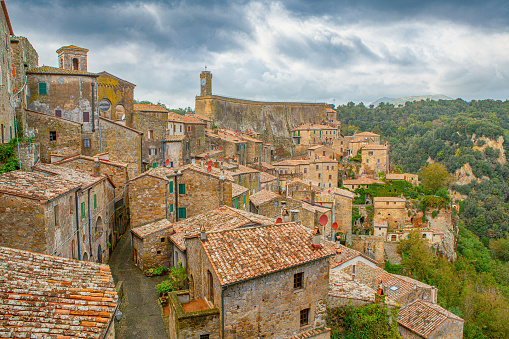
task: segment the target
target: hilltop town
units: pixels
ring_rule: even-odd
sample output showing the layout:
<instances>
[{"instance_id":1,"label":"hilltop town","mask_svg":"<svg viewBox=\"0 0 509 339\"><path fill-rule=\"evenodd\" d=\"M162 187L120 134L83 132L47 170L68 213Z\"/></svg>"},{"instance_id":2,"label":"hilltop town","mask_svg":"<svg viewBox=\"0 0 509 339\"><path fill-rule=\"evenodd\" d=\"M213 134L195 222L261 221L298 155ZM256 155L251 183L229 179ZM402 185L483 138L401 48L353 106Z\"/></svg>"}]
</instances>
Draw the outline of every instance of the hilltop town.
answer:
<instances>
[{"instance_id":1,"label":"hilltop town","mask_svg":"<svg viewBox=\"0 0 509 339\"><path fill-rule=\"evenodd\" d=\"M374 307L384 311L376 321L390 338L463 338L464 319L438 304L438 288L401 274L390 273L387 265L400 265L404 258L399 244L417 238L435 255L454 262L458 230L455 223L457 204L438 190L424 194L418 173L403 173L391 160L391 144L379 134L367 130L345 135L335 107L324 103L260 102L213 95L211 70L196 73L197 92L195 110L182 115L164 105L136 102L134 84L106 71L88 69L88 49L70 44L56 49L55 66L40 66L38 54L27 37L15 36L4 1L2 1L1 39L5 39L0 70L1 129L0 220L0 337L15 338L307 338L326 339L339 331L330 318L339 309Z\"/></svg>"}]
</instances>

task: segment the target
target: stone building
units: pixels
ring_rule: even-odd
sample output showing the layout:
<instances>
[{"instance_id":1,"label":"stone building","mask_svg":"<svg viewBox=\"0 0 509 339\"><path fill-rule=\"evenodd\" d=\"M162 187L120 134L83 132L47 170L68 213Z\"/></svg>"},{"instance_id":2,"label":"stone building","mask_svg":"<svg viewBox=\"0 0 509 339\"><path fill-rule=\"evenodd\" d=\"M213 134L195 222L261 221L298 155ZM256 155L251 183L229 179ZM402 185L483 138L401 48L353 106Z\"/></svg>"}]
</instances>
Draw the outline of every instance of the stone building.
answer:
<instances>
[{"instance_id":1,"label":"stone building","mask_svg":"<svg viewBox=\"0 0 509 339\"><path fill-rule=\"evenodd\" d=\"M99 77L97 78L99 106L99 112L101 116L114 121L125 121L129 117L129 113L133 111L134 91L135 85L127 81L113 75L105 71L98 73Z\"/></svg>"},{"instance_id":2,"label":"stone building","mask_svg":"<svg viewBox=\"0 0 509 339\"><path fill-rule=\"evenodd\" d=\"M112 232L118 232L114 228L114 223L115 187L109 178L104 175L95 175L80 171L50 164L38 164L34 169L36 172L52 178L57 178L71 182L77 183L79 187L75 197L75 201L76 215L74 210L71 216L75 215L75 220L77 241L71 240L72 252L73 256L63 255L68 257L99 262L100 263L107 262L110 254L115 244L116 235ZM57 210L56 214L70 214L71 207L65 206L57 206ZM77 245L77 255L74 256L75 250L74 245Z\"/></svg>"},{"instance_id":3,"label":"stone building","mask_svg":"<svg viewBox=\"0 0 509 339\"><path fill-rule=\"evenodd\" d=\"M40 161L44 163L51 163L51 154L57 152L61 152L68 156L72 156L81 153L82 145L81 135L83 124L66 119L30 110L25 110L26 114L26 133L31 136L34 141L40 143Z\"/></svg>"},{"instance_id":4,"label":"stone building","mask_svg":"<svg viewBox=\"0 0 509 339\"><path fill-rule=\"evenodd\" d=\"M131 230L131 251L134 264L139 267L142 271L160 266L170 267L172 250L172 246L169 240L169 236L173 231L173 223L164 218L157 221L132 229Z\"/></svg>"},{"instance_id":5,"label":"stone building","mask_svg":"<svg viewBox=\"0 0 509 339\"><path fill-rule=\"evenodd\" d=\"M46 176L40 173L19 171L13 171L0 175L0 246L5 246L53 255L57 255L70 258L80 258L80 250L77 245L82 243L79 234L75 234L79 219L78 215L77 194L81 184L58 177Z\"/></svg>"},{"instance_id":6,"label":"stone building","mask_svg":"<svg viewBox=\"0 0 509 339\"><path fill-rule=\"evenodd\" d=\"M334 188L338 187L338 163L336 160L325 157L321 157L310 161L308 168L303 168L303 179L312 181L317 183L318 187L325 188Z\"/></svg>"},{"instance_id":7,"label":"stone building","mask_svg":"<svg viewBox=\"0 0 509 339\"><path fill-rule=\"evenodd\" d=\"M218 338L252 338L256 337L279 338L330 338L330 330L325 328L326 302L328 292L329 260L335 253L334 248L322 244L319 234L313 237L313 231L301 225L292 223L253 227L246 227L216 232L205 232L192 236L186 237L188 264L187 269L190 282L187 303L182 303L179 299L185 292L178 294L170 294L169 338L193 338L199 335ZM185 313L189 322L192 318L193 326L192 330L181 315L188 303L200 303L200 299L202 305L207 305L201 311L193 314ZM202 318L204 312L211 311L216 308L220 317L212 318Z\"/></svg>"},{"instance_id":8,"label":"stone building","mask_svg":"<svg viewBox=\"0 0 509 339\"><path fill-rule=\"evenodd\" d=\"M250 212L271 217L277 217L281 215L281 208L282 210L281 202L286 200L279 194L263 189L262 190L250 196Z\"/></svg>"},{"instance_id":9,"label":"stone building","mask_svg":"<svg viewBox=\"0 0 509 339\"><path fill-rule=\"evenodd\" d=\"M163 162L166 167L176 167L185 165L190 163L191 160L189 146L189 138L185 135L169 135L167 134L163 142Z\"/></svg>"},{"instance_id":10,"label":"stone building","mask_svg":"<svg viewBox=\"0 0 509 339\"><path fill-rule=\"evenodd\" d=\"M335 159L335 155L333 149L324 145L316 145L308 148L308 153L307 155L310 160L321 158L327 158L333 160Z\"/></svg>"},{"instance_id":11,"label":"stone building","mask_svg":"<svg viewBox=\"0 0 509 339\"><path fill-rule=\"evenodd\" d=\"M373 199L374 211L374 220L373 218L375 224L385 223L387 225L389 230L397 230L402 228L406 225L410 223L408 212L406 205L407 200L403 197L376 197Z\"/></svg>"},{"instance_id":12,"label":"stone building","mask_svg":"<svg viewBox=\"0 0 509 339\"><path fill-rule=\"evenodd\" d=\"M129 188L128 192L129 196L130 224L132 229L145 225L164 218L172 221L176 221L176 213L178 210L178 200L176 200L175 191L179 188L175 182L176 171L163 167L157 167L141 174L129 180L128 184Z\"/></svg>"},{"instance_id":13,"label":"stone building","mask_svg":"<svg viewBox=\"0 0 509 339\"><path fill-rule=\"evenodd\" d=\"M332 212L333 208L325 205L320 205L320 203L316 203L302 202L302 206L301 211L299 217L300 222L305 226L313 230L316 227L321 227L325 236L329 236L332 240L332 223L334 222ZM324 225L321 225L320 218L324 215L328 218Z\"/></svg>"},{"instance_id":14,"label":"stone building","mask_svg":"<svg viewBox=\"0 0 509 339\"><path fill-rule=\"evenodd\" d=\"M179 135L176 133L182 133L182 127L184 133L189 139L186 145L188 151L190 152L191 156L197 155L210 149L209 141L206 137L206 122L190 116L182 115L173 112L169 112L168 117L169 130L170 135ZM178 127L178 132L176 131Z\"/></svg>"},{"instance_id":15,"label":"stone building","mask_svg":"<svg viewBox=\"0 0 509 339\"><path fill-rule=\"evenodd\" d=\"M206 123L206 128L209 129L213 129L215 125L214 121L212 118L192 112L185 115L198 119Z\"/></svg>"},{"instance_id":16,"label":"stone building","mask_svg":"<svg viewBox=\"0 0 509 339\"><path fill-rule=\"evenodd\" d=\"M419 185L419 181L418 174L404 173L400 174L392 173L387 173L386 176L386 180L397 181L406 181L411 183L412 185L417 186Z\"/></svg>"},{"instance_id":17,"label":"stone building","mask_svg":"<svg viewBox=\"0 0 509 339\"><path fill-rule=\"evenodd\" d=\"M279 191L278 178L268 173L264 172L260 172L260 187L262 191L264 189L270 191L277 192Z\"/></svg>"},{"instance_id":18,"label":"stone building","mask_svg":"<svg viewBox=\"0 0 509 339\"><path fill-rule=\"evenodd\" d=\"M240 140L245 141L245 160L242 162L245 164L251 164L256 163L261 161L265 159L264 152L264 147L263 149L264 142L254 137L246 132L236 132L226 129L219 129L219 131L232 137L236 138L240 138Z\"/></svg>"},{"instance_id":19,"label":"stone building","mask_svg":"<svg viewBox=\"0 0 509 339\"><path fill-rule=\"evenodd\" d=\"M129 178L127 164L109 160L109 156L105 154L92 157L81 155L65 159L53 164L59 166L95 175L106 174L113 183L115 187L115 206L114 235L114 241L118 240L119 236L124 233L127 227L127 212L129 200L127 185Z\"/></svg>"},{"instance_id":20,"label":"stone building","mask_svg":"<svg viewBox=\"0 0 509 339\"><path fill-rule=\"evenodd\" d=\"M0 247L0 274L2 278L2 292L0 299L2 306L2 315L0 322L3 337L16 338L33 338L37 337L54 338L70 338L115 339L115 325L114 316L120 305L112 275L108 266L15 249Z\"/></svg>"},{"instance_id":21,"label":"stone building","mask_svg":"<svg viewBox=\"0 0 509 339\"><path fill-rule=\"evenodd\" d=\"M230 170L230 171L235 182L240 185L247 188L249 190L249 194L254 194L261 190L260 181L260 172L257 170L240 164L234 169Z\"/></svg>"},{"instance_id":22,"label":"stone building","mask_svg":"<svg viewBox=\"0 0 509 339\"><path fill-rule=\"evenodd\" d=\"M14 35L8 12L4 1L1 1L2 9L0 17L0 29L2 34L0 34L0 42L7 48L0 48L0 100L2 107L0 111L0 143L6 143L15 137L16 129L15 119L16 117L15 111L10 97L16 85L13 78L12 70L15 66L10 47L10 37Z\"/></svg>"},{"instance_id":23,"label":"stone building","mask_svg":"<svg viewBox=\"0 0 509 339\"><path fill-rule=\"evenodd\" d=\"M280 161L273 164L276 170L276 173L279 173L280 175L287 174L299 174L297 173L307 174L310 162L311 161L306 159L298 160L286 159L281 161Z\"/></svg>"},{"instance_id":24,"label":"stone building","mask_svg":"<svg viewBox=\"0 0 509 339\"><path fill-rule=\"evenodd\" d=\"M355 179L343 179L342 184L342 186L352 191L354 191L358 188L366 188L371 184L377 183L378 184L384 184L384 183L374 179L366 177L359 177Z\"/></svg>"},{"instance_id":25,"label":"stone building","mask_svg":"<svg viewBox=\"0 0 509 339\"><path fill-rule=\"evenodd\" d=\"M218 129L212 130L206 130L206 135L209 140L211 148L214 150L222 150L224 153L224 159L234 161L240 164L245 164L246 162L245 153L247 141L243 140L239 137L224 132Z\"/></svg>"},{"instance_id":26,"label":"stone building","mask_svg":"<svg viewBox=\"0 0 509 339\"><path fill-rule=\"evenodd\" d=\"M377 178L379 172L388 173L389 171L390 162L389 159L389 146L385 145L368 145L361 148L362 161L360 170L361 174L365 175L369 175Z\"/></svg>"},{"instance_id":27,"label":"stone building","mask_svg":"<svg viewBox=\"0 0 509 339\"><path fill-rule=\"evenodd\" d=\"M340 131L338 127L325 125L313 124L307 123L292 129L292 140L296 150L296 154L300 154L305 152L310 146L319 145L332 145L333 140L340 138Z\"/></svg>"}]
</instances>

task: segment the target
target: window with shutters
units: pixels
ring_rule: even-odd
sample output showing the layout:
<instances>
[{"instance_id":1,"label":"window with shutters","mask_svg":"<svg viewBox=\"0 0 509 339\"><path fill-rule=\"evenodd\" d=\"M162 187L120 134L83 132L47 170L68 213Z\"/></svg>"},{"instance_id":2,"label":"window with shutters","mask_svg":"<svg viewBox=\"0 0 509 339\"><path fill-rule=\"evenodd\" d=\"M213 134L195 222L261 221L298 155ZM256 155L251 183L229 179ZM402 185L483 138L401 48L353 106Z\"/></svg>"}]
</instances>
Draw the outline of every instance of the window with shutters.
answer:
<instances>
[{"instance_id":1,"label":"window with shutters","mask_svg":"<svg viewBox=\"0 0 509 339\"><path fill-rule=\"evenodd\" d=\"M86 148L90 148L91 146L91 139L87 138L85 139L83 139L83 147Z\"/></svg>"},{"instance_id":2,"label":"window with shutters","mask_svg":"<svg viewBox=\"0 0 509 339\"><path fill-rule=\"evenodd\" d=\"M93 199L93 203L94 209L97 209L97 194L94 194Z\"/></svg>"},{"instance_id":3,"label":"window with shutters","mask_svg":"<svg viewBox=\"0 0 509 339\"><path fill-rule=\"evenodd\" d=\"M179 187L179 194L186 194L186 185L184 184L179 184L178 187L179 185L178 189Z\"/></svg>"},{"instance_id":4,"label":"window with shutters","mask_svg":"<svg viewBox=\"0 0 509 339\"><path fill-rule=\"evenodd\" d=\"M169 183L169 193L173 193L174 189L174 183L175 182L171 181Z\"/></svg>"},{"instance_id":5,"label":"window with shutters","mask_svg":"<svg viewBox=\"0 0 509 339\"><path fill-rule=\"evenodd\" d=\"M85 202L82 202L81 205L81 219L84 219L85 217Z\"/></svg>"},{"instance_id":6,"label":"window with shutters","mask_svg":"<svg viewBox=\"0 0 509 339\"><path fill-rule=\"evenodd\" d=\"M152 168L156 168L157 166L157 162L153 162L152 164Z\"/></svg>"},{"instance_id":7,"label":"window with shutters","mask_svg":"<svg viewBox=\"0 0 509 339\"><path fill-rule=\"evenodd\" d=\"M45 83L39 83L38 86L39 91L39 95L47 95L47 84Z\"/></svg>"},{"instance_id":8,"label":"window with shutters","mask_svg":"<svg viewBox=\"0 0 509 339\"><path fill-rule=\"evenodd\" d=\"M185 207L179 207L178 210L178 218L181 219L185 219L187 216L187 211Z\"/></svg>"}]
</instances>

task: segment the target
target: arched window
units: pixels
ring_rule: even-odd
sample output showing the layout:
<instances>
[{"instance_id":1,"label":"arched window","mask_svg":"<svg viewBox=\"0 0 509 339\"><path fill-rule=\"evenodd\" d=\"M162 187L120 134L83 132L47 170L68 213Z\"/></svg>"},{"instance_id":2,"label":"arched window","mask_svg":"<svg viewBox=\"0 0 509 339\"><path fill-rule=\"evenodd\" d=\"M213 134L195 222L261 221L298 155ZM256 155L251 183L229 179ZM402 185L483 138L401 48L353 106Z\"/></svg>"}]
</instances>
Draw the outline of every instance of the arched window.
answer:
<instances>
[{"instance_id":1,"label":"arched window","mask_svg":"<svg viewBox=\"0 0 509 339\"><path fill-rule=\"evenodd\" d=\"M124 120L125 118L125 110L124 106L120 105L117 105L115 108L115 119L118 120Z\"/></svg>"},{"instance_id":2,"label":"arched window","mask_svg":"<svg viewBox=\"0 0 509 339\"><path fill-rule=\"evenodd\" d=\"M83 261L88 261L88 253L86 252L84 252L83 257Z\"/></svg>"},{"instance_id":3,"label":"arched window","mask_svg":"<svg viewBox=\"0 0 509 339\"><path fill-rule=\"evenodd\" d=\"M73 66L73 70L79 70L79 62L77 58L73 58L72 60Z\"/></svg>"},{"instance_id":4,"label":"arched window","mask_svg":"<svg viewBox=\"0 0 509 339\"><path fill-rule=\"evenodd\" d=\"M207 271L207 281L208 291L207 296L209 301L213 304L214 304L214 292L213 277L210 271Z\"/></svg>"}]
</instances>

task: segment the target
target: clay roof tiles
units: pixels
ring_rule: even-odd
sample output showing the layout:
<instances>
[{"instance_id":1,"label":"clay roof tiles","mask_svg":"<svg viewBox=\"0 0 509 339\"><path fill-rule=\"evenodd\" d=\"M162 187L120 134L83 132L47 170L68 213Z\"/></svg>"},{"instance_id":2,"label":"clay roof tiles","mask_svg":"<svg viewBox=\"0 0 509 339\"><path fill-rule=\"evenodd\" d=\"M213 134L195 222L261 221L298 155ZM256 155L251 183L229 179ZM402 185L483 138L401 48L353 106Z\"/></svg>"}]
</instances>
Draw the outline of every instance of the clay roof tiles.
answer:
<instances>
[{"instance_id":1,"label":"clay roof tiles","mask_svg":"<svg viewBox=\"0 0 509 339\"><path fill-rule=\"evenodd\" d=\"M176 142L183 141L186 137L186 135L168 135L165 137L165 141L172 142Z\"/></svg>"},{"instance_id":2,"label":"clay roof tiles","mask_svg":"<svg viewBox=\"0 0 509 339\"><path fill-rule=\"evenodd\" d=\"M265 172L261 172L260 175L260 182L263 183L264 183L276 180L278 178L270 174Z\"/></svg>"},{"instance_id":3,"label":"clay roof tiles","mask_svg":"<svg viewBox=\"0 0 509 339\"><path fill-rule=\"evenodd\" d=\"M261 162L260 164L265 168L263 169L272 170L276 168L272 165L266 162Z\"/></svg>"},{"instance_id":4,"label":"clay roof tiles","mask_svg":"<svg viewBox=\"0 0 509 339\"><path fill-rule=\"evenodd\" d=\"M222 286L254 278L284 269L302 265L309 262L334 255L335 251L332 246L322 246L316 249L312 245L312 234L313 230L297 223L285 223L265 226L242 228L227 231L208 233L206 242L201 243L215 271Z\"/></svg>"},{"instance_id":5,"label":"clay roof tiles","mask_svg":"<svg viewBox=\"0 0 509 339\"><path fill-rule=\"evenodd\" d=\"M369 132L359 132L361 133L356 133L353 135L354 137L361 136L369 136L367 137L371 136L373 137L377 136L381 136L375 133Z\"/></svg>"},{"instance_id":6,"label":"clay roof tiles","mask_svg":"<svg viewBox=\"0 0 509 339\"><path fill-rule=\"evenodd\" d=\"M460 318L436 304L419 300L417 300L399 310L398 323L425 338L429 338L440 326L444 322L449 319L452 319L463 322L464 320Z\"/></svg>"},{"instance_id":7,"label":"clay roof tiles","mask_svg":"<svg viewBox=\"0 0 509 339\"><path fill-rule=\"evenodd\" d=\"M361 178L353 179L347 179L343 180L343 185L358 185L371 184L375 183L384 184L383 182L379 182L376 180L371 178L363 177L359 177Z\"/></svg>"},{"instance_id":8,"label":"clay roof tiles","mask_svg":"<svg viewBox=\"0 0 509 339\"><path fill-rule=\"evenodd\" d=\"M134 111L149 112L157 112L168 113L169 111L161 105L145 104L135 104L133 105L133 109Z\"/></svg>"},{"instance_id":9,"label":"clay roof tiles","mask_svg":"<svg viewBox=\"0 0 509 339\"><path fill-rule=\"evenodd\" d=\"M364 150L388 150L388 146L386 145L367 145L362 148Z\"/></svg>"},{"instance_id":10,"label":"clay roof tiles","mask_svg":"<svg viewBox=\"0 0 509 339\"><path fill-rule=\"evenodd\" d=\"M12 338L103 338L114 315L118 300L112 276L108 266L84 261L80 261L10 248L0 247L0 336Z\"/></svg>"},{"instance_id":11,"label":"clay roof tiles","mask_svg":"<svg viewBox=\"0 0 509 339\"><path fill-rule=\"evenodd\" d=\"M177 113L170 112L168 116L168 120L182 123L187 124L207 124L203 121L198 119L191 116L181 115Z\"/></svg>"},{"instance_id":12,"label":"clay roof tiles","mask_svg":"<svg viewBox=\"0 0 509 339\"><path fill-rule=\"evenodd\" d=\"M185 238L194 236L200 233L200 227L204 226L207 232L226 230L230 230L247 225L260 225L273 224L275 223L275 219L240 210L228 206L225 206L212 210L194 217L188 218L173 224L172 225L175 232L170 238L181 250L186 250Z\"/></svg>"},{"instance_id":13,"label":"clay roof tiles","mask_svg":"<svg viewBox=\"0 0 509 339\"><path fill-rule=\"evenodd\" d=\"M168 220L163 218L163 219L138 227L130 230L140 238L144 238L152 234L171 228L173 224Z\"/></svg>"},{"instance_id":14,"label":"clay roof tiles","mask_svg":"<svg viewBox=\"0 0 509 339\"><path fill-rule=\"evenodd\" d=\"M241 174L254 173L258 173L261 172L257 170L253 168L252 168L239 164L237 168L232 171L233 172L236 174Z\"/></svg>"},{"instance_id":15,"label":"clay roof tiles","mask_svg":"<svg viewBox=\"0 0 509 339\"><path fill-rule=\"evenodd\" d=\"M269 202L273 200L282 197L279 194L263 189L262 190L252 195L251 195L249 199L251 203L256 206L259 206L265 203Z\"/></svg>"},{"instance_id":16,"label":"clay roof tiles","mask_svg":"<svg viewBox=\"0 0 509 339\"><path fill-rule=\"evenodd\" d=\"M81 189L87 188L107 179L107 177L103 175L98 176L90 174L86 172L52 164L45 164L41 163L36 166L34 170L54 175L59 178L81 185Z\"/></svg>"},{"instance_id":17,"label":"clay roof tiles","mask_svg":"<svg viewBox=\"0 0 509 339\"><path fill-rule=\"evenodd\" d=\"M73 45L69 45L67 46L63 46L59 48L56 52L58 53L62 50L67 49L71 49L84 51L88 52L89 51L88 49Z\"/></svg>"},{"instance_id":18,"label":"clay roof tiles","mask_svg":"<svg viewBox=\"0 0 509 339\"><path fill-rule=\"evenodd\" d=\"M389 180L405 180L405 174L401 174L387 173L386 175L386 179Z\"/></svg>"},{"instance_id":19,"label":"clay roof tiles","mask_svg":"<svg viewBox=\"0 0 509 339\"><path fill-rule=\"evenodd\" d=\"M74 70L59 68L48 66L42 66L33 69L29 69L26 73L41 74L65 75L80 75L97 77L99 76L98 74L85 71Z\"/></svg>"},{"instance_id":20,"label":"clay roof tiles","mask_svg":"<svg viewBox=\"0 0 509 339\"><path fill-rule=\"evenodd\" d=\"M76 160L81 160L79 159L90 161L92 162L95 161L94 157L86 156L82 154L67 158L53 164L61 164L69 162ZM128 164L123 162L100 159L100 158L97 160L103 164L110 165L118 167L122 167L127 168Z\"/></svg>"},{"instance_id":21,"label":"clay roof tiles","mask_svg":"<svg viewBox=\"0 0 509 339\"><path fill-rule=\"evenodd\" d=\"M308 165L310 164L310 160L301 159L301 160L290 159L287 159L283 160L273 164L273 166L293 166L304 165Z\"/></svg>"},{"instance_id":22,"label":"clay roof tiles","mask_svg":"<svg viewBox=\"0 0 509 339\"><path fill-rule=\"evenodd\" d=\"M238 197L239 196L249 191L249 189L243 186L239 185L235 183L232 183L232 198Z\"/></svg>"},{"instance_id":23,"label":"clay roof tiles","mask_svg":"<svg viewBox=\"0 0 509 339\"><path fill-rule=\"evenodd\" d=\"M333 130L337 129L334 127L323 125L317 124L305 123L293 129L292 130L292 131L305 130L321 130L325 129L329 130Z\"/></svg>"},{"instance_id":24,"label":"clay roof tiles","mask_svg":"<svg viewBox=\"0 0 509 339\"><path fill-rule=\"evenodd\" d=\"M0 176L0 193L10 194L27 198L40 200L42 204L68 192L81 187L78 183L61 178L57 176L48 176L33 172L27 172L19 170L5 173Z\"/></svg>"}]
</instances>

